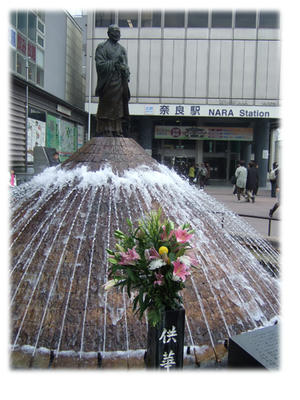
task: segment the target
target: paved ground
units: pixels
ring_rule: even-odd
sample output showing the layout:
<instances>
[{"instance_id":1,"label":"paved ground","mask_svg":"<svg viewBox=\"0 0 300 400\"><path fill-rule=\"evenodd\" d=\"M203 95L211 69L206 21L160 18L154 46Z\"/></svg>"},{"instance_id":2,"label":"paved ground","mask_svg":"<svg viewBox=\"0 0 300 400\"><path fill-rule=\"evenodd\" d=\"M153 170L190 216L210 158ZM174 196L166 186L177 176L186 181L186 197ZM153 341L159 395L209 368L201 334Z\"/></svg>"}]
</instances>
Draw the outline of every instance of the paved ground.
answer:
<instances>
[{"instance_id":1,"label":"paved ground","mask_svg":"<svg viewBox=\"0 0 300 400\"><path fill-rule=\"evenodd\" d=\"M236 196L233 195L233 189L231 185L211 184L204 188L205 192L213 197L218 201L224 204L229 209L238 214L241 214L255 216L266 217L267 219L245 218L249 224L259 232L263 237L268 237L269 218L268 217L270 208L272 208L276 201L276 199L271 197L270 190L264 189L259 189L258 194L255 200L255 203L248 203L242 198L239 202ZM271 224L271 229L270 236L278 240L280 239L280 222L272 219ZM280 219L280 206L274 214L272 218Z\"/></svg>"}]
</instances>

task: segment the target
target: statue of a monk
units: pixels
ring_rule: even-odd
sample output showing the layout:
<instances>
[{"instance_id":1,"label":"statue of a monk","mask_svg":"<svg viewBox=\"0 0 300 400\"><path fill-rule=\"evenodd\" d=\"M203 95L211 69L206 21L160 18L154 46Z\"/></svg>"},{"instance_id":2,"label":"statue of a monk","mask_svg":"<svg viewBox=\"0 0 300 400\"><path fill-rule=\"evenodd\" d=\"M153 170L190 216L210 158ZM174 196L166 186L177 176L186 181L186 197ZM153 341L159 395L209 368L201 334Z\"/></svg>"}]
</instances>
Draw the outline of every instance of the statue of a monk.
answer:
<instances>
[{"instance_id":1,"label":"statue of a monk","mask_svg":"<svg viewBox=\"0 0 300 400\"><path fill-rule=\"evenodd\" d=\"M98 80L95 94L100 97L96 116L97 120L97 136L122 136L122 121L128 120L129 116L128 103L130 98L130 94L128 84L130 74L127 59L127 54L125 48L118 43L120 39L120 28L116 25L110 25L107 32L109 39L105 42L100 43L97 47L95 54L95 58Z\"/></svg>"}]
</instances>

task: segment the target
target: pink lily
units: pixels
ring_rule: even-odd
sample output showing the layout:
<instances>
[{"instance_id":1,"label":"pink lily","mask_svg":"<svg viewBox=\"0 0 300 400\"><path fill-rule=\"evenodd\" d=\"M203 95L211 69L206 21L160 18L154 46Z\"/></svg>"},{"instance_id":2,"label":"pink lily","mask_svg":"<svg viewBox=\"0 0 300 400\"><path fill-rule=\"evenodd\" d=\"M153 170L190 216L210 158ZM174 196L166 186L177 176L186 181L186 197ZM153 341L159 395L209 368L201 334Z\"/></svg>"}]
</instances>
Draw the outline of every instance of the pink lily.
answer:
<instances>
[{"instance_id":1,"label":"pink lily","mask_svg":"<svg viewBox=\"0 0 300 400\"><path fill-rule=\"evenodd\" d=\"M145 258L148 260L152 260L161 258L159 254L155 248L149 248L151 249L146 249L144 253L145 254Z\"/></svg>"},{"instance_id":2,"label":"pink lily","mask_svg":"<svg viewBox=\"0 0 300 400\"><path fill-rule=\"evenodd\" d=\"M176 235L177 242L182 243L184 243L188 241L193 235L188 233L188 231L184 229L185 230L180 229L176 229L178 230L174 231L175 237Z\"/></svg>"},{"instance_id":3,"label":"pink lily","mask_svg":"<svg viewBox=\"0 0 300 400\"><path fill-rule=\"evenodd\" d=\"M174 269L173 272L173 276L174 280L182 280L183 282L186 280L186 276L190 275L190 268L188 267L183 263L179 260L176 260L173 264Z\"/></svg>"},{"instance_id":4,"label":"pink lily","mask_svg":"<svg viewBox=\"0 0 300 400\"><path fill-rule=\"evenodd\" d=\"M140 259L140 257L139 255L136 251L134 246L132 249L128 249L128 250L129 251L120 253L121 257L122 257L120 262L118 263L121 265L133 265L136 263L134 262Z\"/></svg>"},{"instance_id":5,"label":"pink lily","mask_svg":"<svg viewBox=\"0 0 300 400\"><path fill-rule=\"evenodd\" d=\"M154 281L154 285L159 285L160 287L163 283L163 275L159 273L155 273L156 281Z\"/></svg>"},{"instance_id":6,"label":"pink lily","mask_svg":"<svg viewBox=\"0 0 300 400\"><path fill-rule=\"evenodd\" d=\"M174 232L172 229L169 234L170 235L167 235L166 228L165 226L162 226L163 232L161 235L161 240L165 241L169 240L172 236Z\"/></svg>"}]
</instances>

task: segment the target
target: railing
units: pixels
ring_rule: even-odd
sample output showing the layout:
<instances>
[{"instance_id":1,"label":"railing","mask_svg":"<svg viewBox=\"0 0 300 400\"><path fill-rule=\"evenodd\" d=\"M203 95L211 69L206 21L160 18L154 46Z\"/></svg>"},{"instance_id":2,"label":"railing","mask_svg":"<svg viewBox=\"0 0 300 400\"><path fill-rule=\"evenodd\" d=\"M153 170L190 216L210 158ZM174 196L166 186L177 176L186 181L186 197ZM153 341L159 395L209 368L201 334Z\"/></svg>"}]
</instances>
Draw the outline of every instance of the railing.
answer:
<instances>
[{"instance_id":1,"label":"railing","mask_svg":"<svg viewBox=\"0 0 300 400\"><path fill-rule=\"evenodd\" d=\"M249 218L253 218L266 220L270 221L268 223L268 237L272 236L271 235L271 225L272 221L280 221L280 219L271 217L258 216L245 214L235 214L241 217ZM217 211L216 214L222 214L222 218L221 225L222 223L222 228L224 228L224 217L225 213L223 212Z\"/></svg>"},{"instance_id":2,"label":"railing","mask_svg":"<svg viewBox=\"0 0 300 400\"><path fill-rule=\"evenodd\" d=\"M270 238L271 234L271 222L274 221L280 221L280 219L271 217L257 216L245 214L236 214L241 217L252 218L268 220L268 235Z\"/></svg>"}]
</instances>

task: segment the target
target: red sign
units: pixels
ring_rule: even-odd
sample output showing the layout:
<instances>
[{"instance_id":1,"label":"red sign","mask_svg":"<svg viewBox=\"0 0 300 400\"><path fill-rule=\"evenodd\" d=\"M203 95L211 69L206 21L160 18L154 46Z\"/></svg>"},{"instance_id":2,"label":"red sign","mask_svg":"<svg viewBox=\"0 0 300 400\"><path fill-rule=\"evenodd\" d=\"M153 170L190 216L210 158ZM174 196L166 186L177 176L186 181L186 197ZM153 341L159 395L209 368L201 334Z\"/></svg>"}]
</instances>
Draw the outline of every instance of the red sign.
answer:
<instances>
[{"instance_id":1,"label":"red sign","mask_svg":"<svg viewBox=\"0 0 300 400\"><path fill-rule=\"evenodd\" d=\"M21 51L25 56L26 54L26 39L18 33L17 40L17 49Z\"/></svg>"},{"instance_id":2,"label":"red sign","mask_svg":"<svg viewBox=\"0 0 300 400\"><path fill-rule=\"evenodd\" d=\"M29 42L28 43L28 55L35 63L36 59L36 47Z\"/></svg>"}]
</instances>

